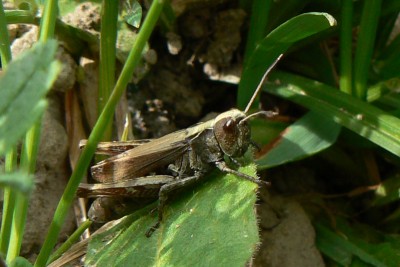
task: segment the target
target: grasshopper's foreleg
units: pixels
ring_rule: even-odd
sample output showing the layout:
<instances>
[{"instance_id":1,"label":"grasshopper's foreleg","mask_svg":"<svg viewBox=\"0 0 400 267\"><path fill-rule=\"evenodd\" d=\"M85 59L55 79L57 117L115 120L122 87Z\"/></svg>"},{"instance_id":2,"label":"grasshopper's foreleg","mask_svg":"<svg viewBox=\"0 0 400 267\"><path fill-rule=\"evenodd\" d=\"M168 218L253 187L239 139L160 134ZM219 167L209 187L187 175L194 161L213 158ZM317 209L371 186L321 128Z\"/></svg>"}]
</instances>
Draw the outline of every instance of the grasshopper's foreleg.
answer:
<instances>
[{"instance_id":1,"label":"grasshopper's foreleg","mask_svg":"<svg viewBox=\"0 0 400 267\"><path fill-rule=\"evenodd\" d=\"M201 179L203 177L202 173L196 173L195 175L180 179L164 185L160 188L159 194L158 215L158 219L157 223L150 228L146 233L146 237L150 237L155 230L158 229L163 218L163 213L165 205L169 195L177 189L185 187L194 183Z\"/></svg>"},{"instance_id":2,"label":"grasshopper's foreleg","mask_svg":"<svg viewBox=\"0 0 400 267\"><path fill-rule=\"evenodd\" d=\"M259 180L253 177L248 175L232 169L228 167L224 161L217 161L219 162L215 162L216 167L222 171L223 172L229 173L245 179L250 181L259 185L265 185L265 184L269 185L269 183L264 181Z\"/></svg>"}]
</instances>

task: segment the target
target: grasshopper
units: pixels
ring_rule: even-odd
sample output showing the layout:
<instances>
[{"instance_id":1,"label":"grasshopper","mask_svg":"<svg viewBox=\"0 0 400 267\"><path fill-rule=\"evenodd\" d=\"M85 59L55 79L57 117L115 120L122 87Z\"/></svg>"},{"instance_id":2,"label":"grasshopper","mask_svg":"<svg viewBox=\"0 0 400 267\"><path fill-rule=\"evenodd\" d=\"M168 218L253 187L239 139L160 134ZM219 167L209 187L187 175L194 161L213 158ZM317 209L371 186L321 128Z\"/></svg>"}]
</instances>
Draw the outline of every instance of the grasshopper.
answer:
<instances>
[{"instance_id":1,"label":"grasshopper","mask_svg":"<svg viewBox=\"0 0 400 267\"><path fill-rule=\"evenodd\" d=\"M158 222L147 231L146 236L150 236L159 226L162 221L163 209L170 194L176 190L199 181L207 172L216 167L223 172L230 173L260 185L265 183L255 178L232 169L224 162L224 156L229 158L238 165L237 159L242 158L251 143L250 136L250 127L248 123L249 118L262 114L270 117L276 114L270 111L262 111L250 115L246 115L268 74L279 60L281 55L267 70L244 111L233 109L220 114L214 119L194 125L188 128L171 133L157 139L126 142L110 142L100 143L97 149L99 153L113 155L91 167L91 173L94 179L100 182L99 184L81 184L78 190L78 196L83 197L99 196L104 197L117 196L121 198L127 198L159 199L158 210ZM101 206L101 202L111 202L111 205L118 205L119 201L110 201L100 197L93 206ZM89 217L101 217L89 211Z\"/></svg>"}]
</instances>

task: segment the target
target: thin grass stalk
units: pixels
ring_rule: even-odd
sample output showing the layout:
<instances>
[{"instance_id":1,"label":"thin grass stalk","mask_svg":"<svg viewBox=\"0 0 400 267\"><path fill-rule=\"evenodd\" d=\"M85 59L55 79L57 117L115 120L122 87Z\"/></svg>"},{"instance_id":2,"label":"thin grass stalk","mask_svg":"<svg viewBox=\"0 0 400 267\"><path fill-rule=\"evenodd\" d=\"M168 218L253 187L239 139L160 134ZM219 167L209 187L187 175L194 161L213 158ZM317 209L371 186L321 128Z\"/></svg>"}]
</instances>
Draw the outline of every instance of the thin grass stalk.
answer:
<instances>
[{"instance_id":1,"label":"thin grass stalk","mask_svg":"<svg viewBox=\"0 0 400 267\"><path fill-rule=\"evenodd\" d=\"M98 115L102 111L110 96L113 88L115 84L116 54L117 25L117 23L119 2L112 0L103 0L102 4L102 8L100 42L100 53L99 82L98 107ZM112 132L112 121L106 126L102 140L105 141L110 140Z\"/></svg>"},{"instance_id":2,"label":"thin grass stalk","mask_svg":"<svg viewBox=\"0 0 400 267\"><path fill-rule=\"evenodd\" d=\"M36 261L34 266L45 266L52 250L56 242L59 233L64 222L65 218L75 196L75 193L83 176L86 172L96 148L97 144L101 139L104 128L111 120L116 106L126 87L132 76L134 69L138 65L142 51L153 30L161 12L163 7L164 1L153 1L142 27L138 35L135 43L129 55L126 63L111 95L89 137L87 144L83 150L75 168L58 205L55 214L44 243Z\"/></svg>"},{"instance_id":3,"label":"thin grass stalk","mask_svg":"<svg viewBox=\"0 0 400 267\"><path fill-rule=\"evenodd\" d=\"M351 95L352 93L352 35L353 37L352 30L353 8L353 0L343 0L342 3L341 17L340 34L340 76L339 80L340 90Z\"/></svg>"},{"instance_id":4,"label":"thin grass stalk","mask_svg":"<svg viewBox=\"0 0 400 267\"><path fill-rule=\"evenodd\" d=\"M15 204L15 191L10 187L5 187L3 191L3 201L2 220L0 232L0 252L6 255L7 253L11 231L13 212ZM4 3L0 2L0 54L2 67L4 71L12 58L9 36L7 27L7 23L4 10L3 4ZM16 148L12 148L6 155L5 160L5 172L11 172L15 169L16 163Z\"/></svg>"},{"instance_id":5,"label":"thin grass stalk","mask_svg":"<svg viewBox=\"0 0 400 267\"><path fill-rule=\"evenodd\" d=\"M354 61L354 76L353 81L354 95L360 99L366 101L367 95L367 84L371 62L375 41L376 32L379 21L381 6L381 0L369 0L364 2L364 5L361 19L360 28L356 49Z\"/></svg>"}]
</instances>

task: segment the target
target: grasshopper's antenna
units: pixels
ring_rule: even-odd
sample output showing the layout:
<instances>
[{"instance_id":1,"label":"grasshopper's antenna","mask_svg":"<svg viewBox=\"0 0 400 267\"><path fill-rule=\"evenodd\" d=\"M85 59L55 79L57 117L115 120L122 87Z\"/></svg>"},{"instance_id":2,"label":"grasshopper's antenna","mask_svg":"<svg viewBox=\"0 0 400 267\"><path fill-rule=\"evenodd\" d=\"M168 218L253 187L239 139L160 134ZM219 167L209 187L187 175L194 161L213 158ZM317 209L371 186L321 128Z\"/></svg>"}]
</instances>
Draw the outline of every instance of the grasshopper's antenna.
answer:
<instances>
[{"instance_id":1,"label":"grasshopper's antenna","mask_svg":"<svg viewBox=\"0 0 400 267\"><path fill-rule=\"evenodd\" d=\"M261 111L257 112L247 116L239 122L239 124L243 124L246 121L254 117L258 116L263 115L270 118L271 117L273 117L277 115L279 113L272 111Z\"/></svg>"},{"instance_id":2,"label":"grasshopper's antenna","mask_svg":"<svg viewBox=\"0 0 400 267\"><path fill-rule=\"evenodd\" d=\"M276 60L271 64L264 74L253 95L251 99L247 105L245 110L244 111L245 114L247 114L247 113L254 101L262 87L262 86L266 79L268 75L275 66L280 59L282 58L283 54L280 54Z\"/></svg>"}]
</instances>

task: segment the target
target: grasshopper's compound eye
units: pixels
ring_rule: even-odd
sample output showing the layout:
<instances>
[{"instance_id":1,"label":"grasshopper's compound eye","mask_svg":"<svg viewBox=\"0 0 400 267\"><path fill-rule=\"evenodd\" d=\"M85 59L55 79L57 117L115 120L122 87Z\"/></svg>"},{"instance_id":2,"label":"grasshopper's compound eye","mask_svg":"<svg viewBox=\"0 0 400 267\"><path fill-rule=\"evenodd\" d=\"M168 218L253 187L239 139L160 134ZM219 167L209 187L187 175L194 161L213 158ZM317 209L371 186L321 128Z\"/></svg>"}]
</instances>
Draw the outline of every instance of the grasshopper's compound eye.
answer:
<instances>
[{"instance_id":1,"label":"grasshopper's compound eye","mask_svg":"<svg viewBox=\"0 0 400 267\"><path fill-rule=\"evenodd\" d=\"M250 128L246 122L239 124L240 120L232 117L225 117L227 118L222 118L215 123L214 128L214 134L219 145L223 152L227 155L231 157L239 157L243 155L247 149L249 141L242 139L249 139Z\"/></svg>"},{"instance_id":2,"label":"grasshopper's compound eye","mask_svg":"<svg viewBox=\"0 0 400 267\"><path fill-rule=\"evenodd\" d=\"M227 119L227 120L223 126L223 130L229 134L235 134L237 130L237 123L231 118Z\"/></svg>"}]
</instances>

